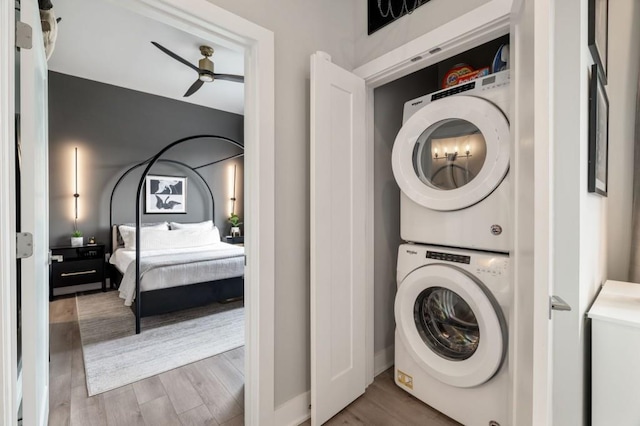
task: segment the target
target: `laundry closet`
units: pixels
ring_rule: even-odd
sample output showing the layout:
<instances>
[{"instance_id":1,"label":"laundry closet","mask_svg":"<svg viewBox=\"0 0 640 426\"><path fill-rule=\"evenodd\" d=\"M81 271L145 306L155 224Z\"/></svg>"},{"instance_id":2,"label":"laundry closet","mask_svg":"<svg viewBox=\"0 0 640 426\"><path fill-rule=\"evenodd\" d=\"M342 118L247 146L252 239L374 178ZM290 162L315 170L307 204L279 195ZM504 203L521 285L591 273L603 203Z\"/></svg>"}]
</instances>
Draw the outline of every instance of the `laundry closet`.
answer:
<instances>
[{"instance_id":1,"label":"laundry closet","mask_svg":"<svg viewBox=\"0 0 640 426\"><path fill-rule=\"evenodd\" d=\"M453 403L430 400L430 394L420 394L419 377L396 370L396 384L453 418L446 410L467 398L487 407L487 419L505 425L508 387L507 374L508 318L510 314L512 284L507 280L512 218L508 175L511 140L507 115L509 107L509 71L491 74L492 63L501 46L509 45L509 34L500 37L374 89L374 317L374 366L376 374L391 366L398 353L394 309L405 305L396 302L398 267L403 279L409 271L420 269L426 257L435 264L441 262L450 264L485 292L476 297L487 300L467 307L462 294L459 303L451 300L452 295L465 292L465 286L442 296L455 306L466 306L470 322L457 330L475 326L477 330L461 337L465 343L444 348L439 357L432 354L444 343L428 331L416 331L416 358L432 357L433 362L442 367L425 367L437 380L428 385ZM487 89L486 99L499 106L486 113L490 132L461 120L443 118L427 137L416 131L402 152L394 145L405 120L424 106L418 98L441 90L442 99L468 90L470 96L478 96L474 91ZM411 195L411 180L433 188L435 199L446 193L467 191L462 205L444 196L433 212L417 206ZM489 67L488 74L442 90L450 71L465 65L477 70ZM421 313L411 300L403 309L413 330ZM399 248L408 241L419 243L401 248L422 260L398 260ZM402 168L407 176L400 188L392 167ZM472 365L480 357L489 370L482 372ZM427 119L417 118L417 127L430 128ZM474 371L466 378L458 377L462 370ZM494 400L505 398L496 407L490 407ZM494 132L499 142L488 141ZM504 99L490 99L494 92ZM398 158L403 155L407 160L404 165ZM496 121L505 121L499 130ZM467 425L467 419L455 418ZM490 162L491 172L484 170ZM504 211L495 208L504 205Z\"/></svg>"}]
</instances>

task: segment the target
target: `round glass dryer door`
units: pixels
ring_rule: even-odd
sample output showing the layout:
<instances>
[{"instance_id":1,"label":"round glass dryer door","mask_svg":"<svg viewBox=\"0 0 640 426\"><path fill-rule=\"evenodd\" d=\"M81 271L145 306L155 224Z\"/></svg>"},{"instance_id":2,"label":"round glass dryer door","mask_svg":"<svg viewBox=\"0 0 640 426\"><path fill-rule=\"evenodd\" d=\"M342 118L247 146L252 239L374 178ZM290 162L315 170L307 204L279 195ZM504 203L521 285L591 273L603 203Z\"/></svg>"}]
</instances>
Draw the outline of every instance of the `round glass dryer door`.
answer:
<instances>
[{"instance_id":1,"label":"round glass dryer door","mask_svg":"<svg viewBox=\"0 0 640 426\"><path fill-rule=\"evenodd\" d=\"M411 116L398 133L393 147L392 164L395 178L402 191L415 202L430 209L445 211L462 209L475 204L490 194L504 179L509 167L510 134L508 122L502 111L489 101L472 96L454 96L430 103Z\"/></svg>"},{"instance_id":2,"label":"round glass dryer door","mask_svg":"<svg viewBox=\"0 0 640 426\"><path fill-rule=\"evenodd\" d=\"M456 267L434 264L419 268L407 276L399 286L395 304L395 317L399 335L415 362L433 376L444 383L458 387L471 387L479 385L491 379L503 364L507 349L507 325L500 306L489 290L481 283Z\"/></svg>"}]
</instances>

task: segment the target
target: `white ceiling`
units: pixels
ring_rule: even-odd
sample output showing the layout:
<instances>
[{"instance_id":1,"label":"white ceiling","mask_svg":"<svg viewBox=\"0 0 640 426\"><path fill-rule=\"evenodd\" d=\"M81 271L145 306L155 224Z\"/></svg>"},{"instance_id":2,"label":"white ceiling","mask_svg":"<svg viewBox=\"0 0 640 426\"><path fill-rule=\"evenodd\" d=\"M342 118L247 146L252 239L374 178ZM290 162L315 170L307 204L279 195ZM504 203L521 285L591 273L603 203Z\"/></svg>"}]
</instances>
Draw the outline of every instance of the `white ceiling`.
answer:
<instances>
[{"instance_id":1,"label":"white ceiling","mask_svg":"<svg viewBox=\"0 0 640 426\"><path fill-rule=\"evenodd\" d=\"M186 99L182 96L197 78L196 72L165 54L149 42L155 41L197 66L197 62L202 56L197 48L202 44L211 46L216 50L212 58L215 65L215 72L244 75L244 57L242 52L236 52L140 15L111 3L107 0L53 0L56 16L63 18L59 25L56 47L48 63L50 70L126 88L240 114L244 113L244 84L220 80L204 84L199 91Z\"/></svg>"}]
</instances>

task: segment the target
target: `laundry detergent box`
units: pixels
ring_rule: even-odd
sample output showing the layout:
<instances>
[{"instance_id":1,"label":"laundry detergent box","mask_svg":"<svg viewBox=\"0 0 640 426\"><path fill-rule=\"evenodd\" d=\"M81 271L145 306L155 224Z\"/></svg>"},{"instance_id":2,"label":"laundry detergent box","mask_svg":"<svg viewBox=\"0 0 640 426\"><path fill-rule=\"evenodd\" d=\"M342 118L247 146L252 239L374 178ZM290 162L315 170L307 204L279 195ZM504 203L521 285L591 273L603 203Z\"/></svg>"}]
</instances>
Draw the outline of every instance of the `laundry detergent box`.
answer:
<instances>
[{"instance_id":1,"label":"laundry detergent box","mask_svg":"<svg viewBox=\"0 0 640 426\"><path fill-rule=\"evenodd\" d=\"M458 84L464 83L482 77L489 75L490 71L490 67L485 67L463 75L458 78Z\"/></svg>"}]
</instances>

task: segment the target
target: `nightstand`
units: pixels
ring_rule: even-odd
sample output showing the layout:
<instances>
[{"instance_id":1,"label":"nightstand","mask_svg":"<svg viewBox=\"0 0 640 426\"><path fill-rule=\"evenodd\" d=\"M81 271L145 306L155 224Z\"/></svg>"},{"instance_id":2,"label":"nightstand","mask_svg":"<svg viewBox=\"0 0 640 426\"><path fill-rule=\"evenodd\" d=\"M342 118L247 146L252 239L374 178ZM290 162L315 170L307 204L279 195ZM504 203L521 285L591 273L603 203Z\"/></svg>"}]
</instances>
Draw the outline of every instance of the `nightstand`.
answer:
<instances>
[{"instance_id":1,"label":"nightstand","mask_svg":"<svg viewBox=\"0 0 640 426\"><path fill-rule=\"evenodd\" d=\"M237 245L244 246L244 236L234 236L236 237L229 236L225 236L225 242L231 244Z\"/></svg>"},{"instance_id":2,"label":"nightstand","mask_svg":"<svg viewBox=\"0 0 640 426\"><path fill-rule=\"evenodd\" d=\"M50 267L50 300L53 300L53 293L55 288L102 282L102 291L106 291L105 258L105 244L96 244L94 245L86 245L75 247L68 246L51 248L52 261Z\"/></svg>"}]
</instances>

